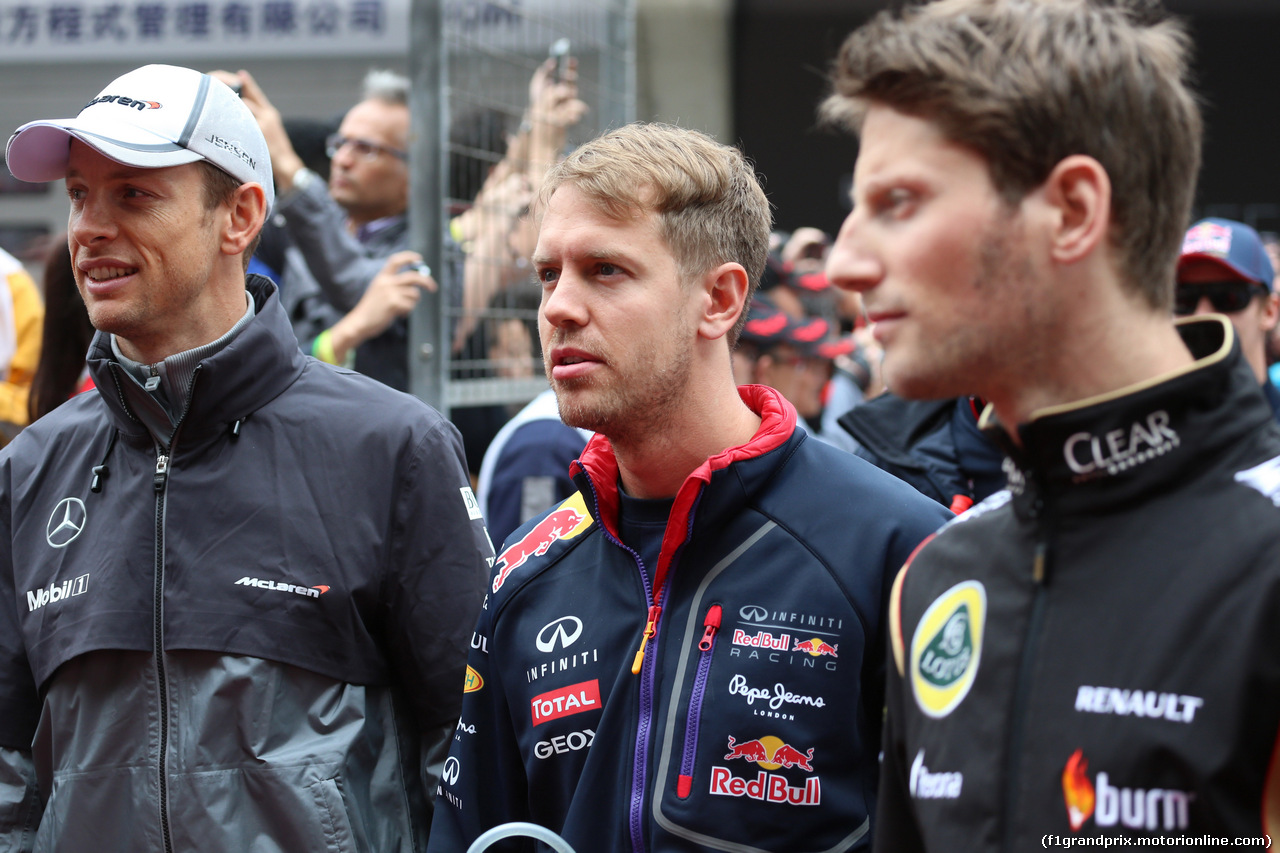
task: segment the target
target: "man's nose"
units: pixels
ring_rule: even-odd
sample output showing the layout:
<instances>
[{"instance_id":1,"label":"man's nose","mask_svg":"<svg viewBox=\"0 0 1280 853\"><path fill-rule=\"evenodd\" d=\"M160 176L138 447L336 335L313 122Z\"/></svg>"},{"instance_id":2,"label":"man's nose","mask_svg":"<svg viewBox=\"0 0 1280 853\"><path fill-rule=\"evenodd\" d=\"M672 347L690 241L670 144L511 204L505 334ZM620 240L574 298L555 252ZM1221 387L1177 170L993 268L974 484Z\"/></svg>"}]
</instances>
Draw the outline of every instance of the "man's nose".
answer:
<instances>
[{"instance_id":1,"label":"man's nose","mask_svg":"<svg viewBox=\"0 0 1280 853\"><path fill-rule=\"evenodd\" d=\"M882 267L866 249L860 231L860 224L855 210L846 218L828 255L826 263L826 276L829 282L845 290L860 292L875 287L882 275Z\"/></svg>"}]
</instances>

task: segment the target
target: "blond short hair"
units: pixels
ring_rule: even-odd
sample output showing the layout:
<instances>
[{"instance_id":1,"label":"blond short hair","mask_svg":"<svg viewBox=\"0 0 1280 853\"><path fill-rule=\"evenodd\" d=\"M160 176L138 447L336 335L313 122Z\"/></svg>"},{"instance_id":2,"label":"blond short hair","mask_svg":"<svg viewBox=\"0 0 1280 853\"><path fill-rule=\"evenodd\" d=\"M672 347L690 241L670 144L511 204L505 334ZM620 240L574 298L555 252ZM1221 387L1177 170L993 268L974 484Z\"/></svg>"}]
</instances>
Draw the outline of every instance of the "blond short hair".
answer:
<instances>
[{"instance_id":1,"label":"blond short hair","mask_svg":"<svg viewBox=\"0 0 1280 853\"><path fill-rule=\"evenodd\" d=\"M1153 0L942 0L879 14L847 38L832 73L833 90L822 111L857 133L869 105L880 104L934 122L946 137L985 156L995 188L1011 206L1042 184L1060 161L1073 154L1090 155L1104 167L1112 184L1110 244L1117 250L1122 278L1156 310L1171 309L1175 266L1190 214L1201 157L1202 117L1188 80L1189 37L1182 23L1164 14Z\"/></svg>"},{"instance_id":2,"label":"blond short hair","mask_svg":"<svg viewBox=\"0 0 1280 853\"><path fill-rule=\"evenodd\" d=\"M657 215L660 234L669 246L685 280L691 280L726 262L737 262L745 268L750 285L743 312L727 338L731 347L735 345L746 318L746 308L764 270L772 221L770 206L752 166L738 149L720 143L700 132L658 123L632 123L582 145L548 172L540 190L537 211L544 211L555 190L570 183L609 217L621 220L651 212Z\"/></svg>"}]
</instances>

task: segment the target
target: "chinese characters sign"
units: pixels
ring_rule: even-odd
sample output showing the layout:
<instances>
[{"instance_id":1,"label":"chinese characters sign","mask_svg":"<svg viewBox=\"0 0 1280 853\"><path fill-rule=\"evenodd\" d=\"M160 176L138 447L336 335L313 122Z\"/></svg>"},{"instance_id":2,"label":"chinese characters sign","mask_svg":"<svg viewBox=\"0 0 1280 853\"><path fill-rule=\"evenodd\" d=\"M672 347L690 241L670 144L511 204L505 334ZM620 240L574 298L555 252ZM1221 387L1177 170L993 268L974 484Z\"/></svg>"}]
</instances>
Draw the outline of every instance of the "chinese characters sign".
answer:
<instances>
[{"instance_id":1,"label":"chinese characters sign","mask_svg":"<svg viewBox=\"0 0 1280 853\"><path fill-rule=\"evenodd\" d=\"M40 59L67 61L116 58L144 54L153 61L233 54L269 54L277 57L314 55L359 54L382 50L401 51L407 49L409 0L0 0L0 64Z\"/></svg>"}]
</instances>

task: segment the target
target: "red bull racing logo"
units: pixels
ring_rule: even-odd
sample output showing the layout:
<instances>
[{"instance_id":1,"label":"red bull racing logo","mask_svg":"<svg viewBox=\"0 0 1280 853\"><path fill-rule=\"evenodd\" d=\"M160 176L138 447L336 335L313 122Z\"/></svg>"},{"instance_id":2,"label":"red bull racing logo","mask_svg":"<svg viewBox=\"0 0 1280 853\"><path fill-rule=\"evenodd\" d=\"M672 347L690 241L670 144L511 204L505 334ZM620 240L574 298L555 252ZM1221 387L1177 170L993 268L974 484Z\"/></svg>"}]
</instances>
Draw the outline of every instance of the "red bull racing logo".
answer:
<instances>
[{"instance_id":1,"label":"red bull racing logo","mask_svg":"<svg viewBox=\"0 0 1280 853\"><path fill-rule=\"evenodd\" d=\"M496 560L496 572L492 586L492 592L497 593L509 575L532 557L544 555L557 540L572 538L588 528L592 522L579 494L575 494L539 522L521 539L503 550Z\"/></svg>"},{"instance_id":2,"label":"red bull racing logo","mask_svg":"<svg viewBox=\"0 0 1280 853\"><path fill-rule=\"evenodd\" d=\"M726 761L740 759L757 764L762 770L753 778L738 777L727 767L713 767L710 788L711 795L751 798L765 802L799 805L819 805L821 798L820 776L811 776L801 785L792 785L785 775L770 771L799 769L807 773L813 773L814 747L803 751L774 736L766 736L739 743L730 735L727 744L729 752L723 757Z\"/></svg>"},{"instance_id":3,"label":"red bull racing logo","mask_svg":"<svg viewBox=\"0 0 1280 853\"><path fill-rule=\"evenodd\" d=\"M826 655L833 657L838 657L837 652L838 645L832 645L816 637L806 640L797 640L792 651L803 651L815 657Z\"/></svg>"}]
</instances>

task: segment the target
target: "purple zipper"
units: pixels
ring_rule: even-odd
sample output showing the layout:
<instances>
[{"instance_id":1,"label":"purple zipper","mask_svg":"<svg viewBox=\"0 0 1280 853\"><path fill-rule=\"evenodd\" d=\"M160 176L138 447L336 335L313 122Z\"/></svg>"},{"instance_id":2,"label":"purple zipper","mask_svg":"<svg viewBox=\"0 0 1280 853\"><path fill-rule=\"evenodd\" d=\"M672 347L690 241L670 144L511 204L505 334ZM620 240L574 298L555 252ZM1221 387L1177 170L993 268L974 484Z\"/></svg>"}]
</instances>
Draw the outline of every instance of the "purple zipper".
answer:
<instances>
[{"instance_id":1,"label":"purple zipper","mask_svg":"<svg viewBox=\"0 0 1280 853\"><path fill-rule=\"evenodd\" d=\"M692 774L695 761L701 710L716 635L721 625L722 609L717 603L709 608L704 621L704 634L699 644L700 658L688 708L684 746L678 783L677 797L684 799L690 795L692 786Z\"/></svg>"}]
</instances>

